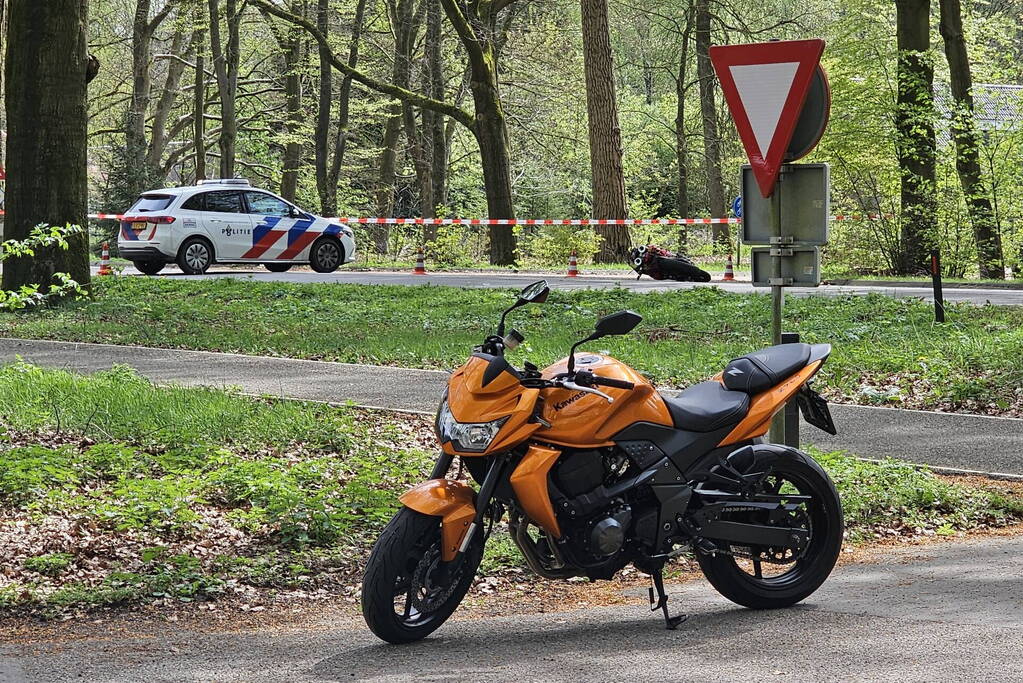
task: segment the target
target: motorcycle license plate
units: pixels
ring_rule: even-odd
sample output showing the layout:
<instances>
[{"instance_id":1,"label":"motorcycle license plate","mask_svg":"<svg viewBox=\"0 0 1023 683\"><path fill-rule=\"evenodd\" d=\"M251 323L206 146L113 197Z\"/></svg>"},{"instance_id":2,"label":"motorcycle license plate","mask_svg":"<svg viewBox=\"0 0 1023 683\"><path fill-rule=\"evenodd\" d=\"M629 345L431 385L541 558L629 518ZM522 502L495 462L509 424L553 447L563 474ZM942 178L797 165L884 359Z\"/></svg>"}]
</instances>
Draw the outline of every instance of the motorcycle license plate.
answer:
<instances>
[{"instance_id":1,"label":"motorcycle license plate","mask_svg":"<svg viewBox=\"0 0 1023 683\"><path fill-rule=\"evenodd\" d=\"M806 422L832 435L837 434L837 429L834 423L827 401L811 388L804 386L797 396L797 403Z\"/></svg>"}]
</instances>

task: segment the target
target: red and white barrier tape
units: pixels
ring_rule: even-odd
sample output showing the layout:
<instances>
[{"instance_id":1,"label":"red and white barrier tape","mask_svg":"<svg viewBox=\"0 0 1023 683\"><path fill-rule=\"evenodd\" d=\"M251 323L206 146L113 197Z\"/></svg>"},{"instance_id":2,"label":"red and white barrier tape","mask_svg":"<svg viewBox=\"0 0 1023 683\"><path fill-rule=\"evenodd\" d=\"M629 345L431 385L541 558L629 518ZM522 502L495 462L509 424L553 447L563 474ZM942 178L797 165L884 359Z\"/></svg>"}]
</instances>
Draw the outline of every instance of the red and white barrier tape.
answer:
<instances>
[{"instance_id":1,"label":"red and white barrier tape","mask_svg":"<svg viewBox=\"0 0 1023 683\"><path fill-rule=\"evenodd\" d=\"M338 217L328 219L343 223L362 224L425 225L466 225L470 226L493 225L521 225L530 226L563 225L585 226L600 225L680 225L703 224L742 224L742 218L688 218L666 219L471 219L449 218ZM893 218L895 214L839 214L831 217L835 221L858 220L878 220L882 218ZM96 213L87 215L88 219L103 220L120 220L124 218L123 214ZM4 216L4 211L0 210L0 216Z\"/></svg>"}]
</instances>

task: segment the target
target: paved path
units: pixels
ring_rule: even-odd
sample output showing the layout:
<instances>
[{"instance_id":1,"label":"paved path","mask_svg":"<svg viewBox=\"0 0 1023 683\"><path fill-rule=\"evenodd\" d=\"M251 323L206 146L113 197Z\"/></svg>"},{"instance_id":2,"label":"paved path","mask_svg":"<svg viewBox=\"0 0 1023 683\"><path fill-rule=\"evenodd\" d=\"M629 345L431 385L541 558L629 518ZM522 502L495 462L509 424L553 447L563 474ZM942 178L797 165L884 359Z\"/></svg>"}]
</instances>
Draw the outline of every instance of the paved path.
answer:
<instances>
[{"instance_id":1,"label":"paved path","mask_svg":"<svg viewBox=\"0 0 1023 683\"><path fill-rule=\"evenodd\" d=\"M187 279L211 277L239 278L260 281L357 283L383 285L436 285L466 288L519 288L542 277L546 278L553 288L563 290L623 287L640 292L667 291L713 286L735 293L766 292L764 288L755 288L748 282L717 282L706 284L657 281L647 278L638 279L627 273L591 275L569 278L562 275L539 275L535 273L479 272L473 273L430 273L424 276L417 276L407 272L368 272L343 269L331 274L318 274L304 269L283 273L271 273L263 269L249 270L218 267L203 276L185 276L174 268L169 268L160 276ZM786 291L792 296L830 296L880 294L896 297L932 300L930 289L917 287L899 287L836 285L830 285L817 288L790 288ZM944 296L947 301L966 301L980 304L1023 305L1023 290L969 288L944 288ZM124 271L129 274L137 274L133 267Z\"/></svg>"},{"instance_id":2,"label":"paved path","mask_svg":"<svg viewBox=\"0 0 1023 683\"><path fill-rule=\"evenodd\" d=\"M676 631L667 631L643 604L449 623L428 640L409 646L385 646L363 627L325 620L291 629L273 628L226 633L199 633L170 623L150 633L88 638L26 647L0 646L9 670L22 669L31 681L156 682L171 681L581 681L934 681L1023 680L1023 584L1019 570L1023 539L1003 537L904 549L876 559L875 563L840 567L816 594L795 608L765 613L738 608L720 597L702 580L669 588L674 607L691 615Z\"/></svg>"},{"instance_id":3,"label":"paved path","mask_svg":"<svg viewBox=\"0 0 1023 683\"><path fill-rule=\"evenodd\" d=\"M105 369L117 363L128 363L156 382L193 385L236 386L249 393L334 402L353 401L361 405L434 413L448 374L444 372L248 356L228 354L106 345L0 339L0 361L9 361L19 355L36 364L87 372ZM1023 420L843 405L832 407L840 435L833 437L805 424L802 428L803 441L827 449L844 449L863 457L891 457L938 466L985 472L1023 475Z\"/></svg>"}]
</instances>

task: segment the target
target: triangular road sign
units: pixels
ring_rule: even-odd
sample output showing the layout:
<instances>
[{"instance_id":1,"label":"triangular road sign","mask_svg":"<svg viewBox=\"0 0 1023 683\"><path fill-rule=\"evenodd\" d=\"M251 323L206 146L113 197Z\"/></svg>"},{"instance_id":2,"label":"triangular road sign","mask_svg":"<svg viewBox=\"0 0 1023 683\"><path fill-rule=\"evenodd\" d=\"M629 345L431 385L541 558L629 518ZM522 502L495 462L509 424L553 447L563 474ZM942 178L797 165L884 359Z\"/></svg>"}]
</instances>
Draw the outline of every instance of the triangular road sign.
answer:
<instances>
[{"instance_id":1,"label":"triangular road sign","mask_svg":"<svg viewBox=\"0 0 1023 683\"><path fill-rule=\"evenodd\" d=\"M771 196L782 164L825 45L824 40L814 39L711 47L710 56L719 79L724 97L734 120L762 194L765 198Z\"/></svg>"}]
</instances>

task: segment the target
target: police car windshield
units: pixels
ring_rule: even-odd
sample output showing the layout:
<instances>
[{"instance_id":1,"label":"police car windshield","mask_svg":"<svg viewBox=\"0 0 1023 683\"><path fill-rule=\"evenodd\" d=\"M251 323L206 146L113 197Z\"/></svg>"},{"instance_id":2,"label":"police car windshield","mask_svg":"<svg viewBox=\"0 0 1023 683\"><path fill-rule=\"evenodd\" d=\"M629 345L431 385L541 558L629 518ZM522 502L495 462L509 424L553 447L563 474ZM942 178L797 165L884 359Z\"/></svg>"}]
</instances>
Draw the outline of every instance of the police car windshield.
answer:
<instances>
[{"instance_id":1,"label":"police car windshield","mask_svg":"<svg viewBox=\"0 0 1023 683\"><path fill-rule=\"evenodd\" d=\"M139 197L138 201L130 208L128 213L141 213L161 211L167 208L173 200L173 196L164 194L146 194Z\"/></svg>"}]
</instances>

